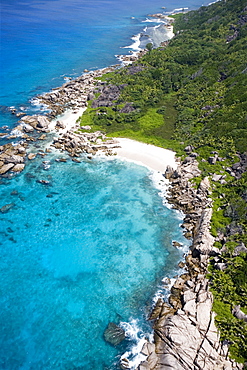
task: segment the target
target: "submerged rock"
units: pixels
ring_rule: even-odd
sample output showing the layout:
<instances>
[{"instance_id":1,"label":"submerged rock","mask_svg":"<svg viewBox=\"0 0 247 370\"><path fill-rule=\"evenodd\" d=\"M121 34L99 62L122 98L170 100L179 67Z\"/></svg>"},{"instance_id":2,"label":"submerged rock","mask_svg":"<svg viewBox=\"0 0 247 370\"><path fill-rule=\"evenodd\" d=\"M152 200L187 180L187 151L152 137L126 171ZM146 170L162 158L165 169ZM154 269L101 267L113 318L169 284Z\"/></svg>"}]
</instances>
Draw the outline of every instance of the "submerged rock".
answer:
<instances>
[{"instance_id":1,"label":"submerged rock","mask_svg":"<svg viewBox=\"0 0 247 370\"><path fill-rule=\"evenodd\" d=\"M0 212L3 213L7 213L10 209L14 207L16 205L13 203L9 203L11 204L7 204L0 208Z\"/></svg>"},{"instance_id":2,"label":"submerged rock","mask_svg":"<svg viewBox=\"0 0 247 370\"><path fill-rule=\"evenodd\" d=\"M104 339L111 344L115 346L121 343L125 338L125 334L124 330L114 323L112 322L110 322L107 327L104 333Z\"/></svg>"}]
</instances>

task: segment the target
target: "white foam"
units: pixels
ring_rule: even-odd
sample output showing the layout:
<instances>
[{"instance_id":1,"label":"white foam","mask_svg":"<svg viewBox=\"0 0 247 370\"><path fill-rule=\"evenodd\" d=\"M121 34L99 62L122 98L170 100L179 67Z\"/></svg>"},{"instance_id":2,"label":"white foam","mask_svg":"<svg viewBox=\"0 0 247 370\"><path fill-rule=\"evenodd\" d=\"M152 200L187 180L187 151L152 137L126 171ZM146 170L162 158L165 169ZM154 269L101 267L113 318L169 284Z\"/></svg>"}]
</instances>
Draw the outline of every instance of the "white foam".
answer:
<instances>
[{"instance_id":1,"label":"white foam","mask_svg":"<svg viewBox=\"0 0 247 370\"><path fill-rule=\"evenodd\" d=\"M167 18L147 18L141 22L144 23L160 23L160 24L162 23L167 24L168 20L170 20L169 17L165 17Z\"/></svg>"},{"instance_id":2,"label":"white foam","mask_svg":"<svg viewBox=\"0 0 247 370\"><path fill-rule=\"evenodd\" d=\"M216 0L208 4L208 6L218 2L222 0Z\"/></svg>"},{"instance_id":3,"label":"white foam","mask_svg":"<svg viewBox=\"0 0 247 370\"><path fill-rule=\"evenodd\" d=\"M138 46L140 46L140 39L141 35L140 33L136 35L135 35L132 37L131 38L134 42L134 43L128 46L122 47L123 48L130 48L137 51L139 51L142 49Z\"/></svg>"},{"instance_id":4,"label":"white foam","mask_svg":"<svg viewBox=\"0 0 247 370\"><path fill-rule=\"evenodd\" d=\"M152 334L143 333L139 326L139 321L135 319L134 319L129 322L121 322L120 325L124 330L127 338L133 342L134 342L133 346L132 346L131 350L127 351L121 356L120 361L120 362L124 359L128 359L128 368L131 370L136 370L139 365L139 364L147 358L147 356L141 353L144 343L148 341L153 341L153 337Z\"/></svg>"},{"instance_id":5,"label":"white foam","mask_svg":"<svg viewBox=\"0 0 247 370\"><path fill-rule=\"evenodd\" d=\"M10 136L14 135L20 137L22 137L24 134L22 131L14 128L10 133L9 135L12 135ZM21 125L19 126L23 126L25 125ZM5 135L4 137L6 137Z\"/></svg>"},{"instance_id":6,"label":"white foam","mask_svg":"<svg viewBox=\"0 0 247 370\"><path fill-rule=\"evenodd\" d=\"M47 105L40 101L40 99L36 97L35 97L30 100L30 102L31 104L34 109L34 110L41 111L50 111L50 109L48 109L48 105Z\"/></svg>"},{"instance_id":7,"label":"white foam","mask_svg":"<svg viewBox=\"0 0 247 370\"><path fill-rule=\"evenodd\" d=\"M184 8L177 8L172 11L172 13L186 11L190 8L186 7L182 7Z\"/></svg>"}]
</instances>

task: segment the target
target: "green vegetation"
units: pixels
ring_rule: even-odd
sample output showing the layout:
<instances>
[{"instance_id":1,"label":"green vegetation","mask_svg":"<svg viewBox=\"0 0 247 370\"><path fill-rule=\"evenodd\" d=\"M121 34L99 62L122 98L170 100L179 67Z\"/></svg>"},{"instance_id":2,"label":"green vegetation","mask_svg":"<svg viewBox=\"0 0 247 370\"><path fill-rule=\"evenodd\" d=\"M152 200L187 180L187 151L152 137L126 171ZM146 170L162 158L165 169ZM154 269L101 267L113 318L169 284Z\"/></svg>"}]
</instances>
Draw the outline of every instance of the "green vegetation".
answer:
<instances>
[{"instance_id":1,"label":"green vegetation","mask_svg":"<svg viewBox=\"0 0 247 370\"><path fill-rule=\"evenodd\" d=\"M119 96L110 106L94 108L90 105L82 117L80 124L92 126L93 130L102 130L109 136L122 136L176 150L179 156L184 155L184 147L191 144L198 155L199 166L202 172L202 177L208 176L212 179L214 174L221 175L223 181L212 181L212 198L214 202L211 231L216 238L215 246L223 250L221 257L225 267L221 272L212 259L209 276L214 297L214 309L217 314L216 321L221 333L222 340L227 340L230 344L231 356L241 362L247 361L247 324L233 316L232 310L235 305L240 305L242 311L247 312L247 258L246 253L235 254L235 248L240 245L247 245L247 177L246 172L237 178L232 176L230 170L233 164L240 161L236 154L247 152L247 69L246 65L247 55L247 2L243 0L228 0L218 2L208 7L203 7L196 11L177 15L174 28L177 36L169 42L169 46L148 51L141 59L129 66L108 74L101 79L112 85L125 85ZM218 160L213 165L208 159L217 152ZM134 109L125 111L126 103ZM193 182L198 185L198 180Z\"/></svg>"}]
</instances>

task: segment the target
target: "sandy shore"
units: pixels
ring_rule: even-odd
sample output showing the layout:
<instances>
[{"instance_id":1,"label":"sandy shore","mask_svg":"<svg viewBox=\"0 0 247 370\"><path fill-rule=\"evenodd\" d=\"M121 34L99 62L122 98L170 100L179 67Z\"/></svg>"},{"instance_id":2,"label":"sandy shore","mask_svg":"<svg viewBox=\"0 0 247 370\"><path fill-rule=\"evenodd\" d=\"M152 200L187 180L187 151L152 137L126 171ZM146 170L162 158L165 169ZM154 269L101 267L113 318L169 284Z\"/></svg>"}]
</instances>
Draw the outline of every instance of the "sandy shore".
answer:
<instances>
[{"instance_id":1,"label":"sandy shore","mask_svg":"<svg viewBox=\"0 0 247 370\"><path fill-rule=\"evenodd\" d=\"M116 138L121 148L114 148L114 150L120 158L145 166L152 170L164 173L168 165L175 169L177 168L177 163L175 160L175 152L148 144L143 143L136 141L124 138Z\"/></svg>"}]
</instances>

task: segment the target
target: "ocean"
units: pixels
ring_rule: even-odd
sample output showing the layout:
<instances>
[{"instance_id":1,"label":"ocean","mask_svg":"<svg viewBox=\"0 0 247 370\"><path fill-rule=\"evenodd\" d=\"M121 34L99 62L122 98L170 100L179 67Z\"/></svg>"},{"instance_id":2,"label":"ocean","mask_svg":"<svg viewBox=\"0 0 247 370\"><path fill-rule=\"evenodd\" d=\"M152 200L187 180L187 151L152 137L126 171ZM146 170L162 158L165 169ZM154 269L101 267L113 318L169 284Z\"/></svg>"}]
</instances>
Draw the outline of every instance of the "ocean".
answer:
<instances>
[{"instance_id":1,"label":"ocean","mask_svg":"<svg viewBox=\"0 0 247 370\"><path fill-rule=\"evenodd\" d=\"M118 159L108 160L98 157L93 160L83 159L80 164L69 161L65 163L55 161L59 154L51 153L44 159L39 156L27 165L24 171L11 179L3 178L0 182L0 208L11 203L10 211L0 214L0 292L1 311L0 320L0 369L10 370L71 369L96 370L117 369L120 356L126 352L133 365L138 363L138 348L145 337L151 336L152 330L146 319L155 298L168 294L163 277L173 278L179 271L177 264L181 260L189 245L179 226L183 215L167 206L160 194L160 190L151 171L145 167ZM80 76L85 69L93 70L120 63L115 55L126 54L138 47L138 35L146 27L154 27L157 23L151 22L148 14L163 12L169 13L176 9L186 8L193 9L202 5L198 0L180 1L163 1L98 0L91 2L79 0L1 0L1 12L0 125L12 129L17 123L17 117L10 112L9 106L29 114L40 113L40 107L31 103L35 96L63 84L66 78ZM105 341L103 334L109 322L113 322L126 329L126 339L119 345L115 347ZM179 250L171 244L176 239L182 246ZM49 181L49 185L45 186L37 181L42 178ZM0 145L8 141L1 138Z\"/></svg>"}]
</instances>

